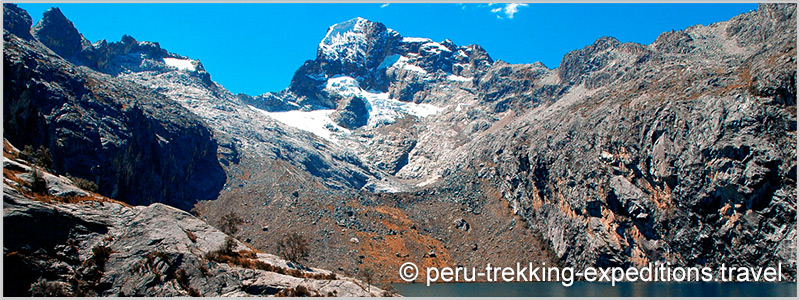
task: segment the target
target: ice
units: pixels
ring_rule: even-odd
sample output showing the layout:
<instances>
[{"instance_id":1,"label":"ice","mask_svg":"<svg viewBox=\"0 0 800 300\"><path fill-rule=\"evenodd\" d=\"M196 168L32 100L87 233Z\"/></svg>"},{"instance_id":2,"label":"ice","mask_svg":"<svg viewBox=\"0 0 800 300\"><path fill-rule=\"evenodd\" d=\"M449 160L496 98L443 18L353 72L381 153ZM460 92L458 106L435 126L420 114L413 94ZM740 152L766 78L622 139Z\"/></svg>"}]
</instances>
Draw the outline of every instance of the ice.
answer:
<instances>
[{"instance_id":1,"label":"ice","mask_svg":"<svg viewBox=\"0 0 800 300\"><path fill-rule=\"evenodd\" d=\"M425 117L436 114L443 109L431 104L420 104L405 102L390 98L388 92L372 91L366 91L360 88L358 81L352 77L344 76L336 76L329 79L325 88L328 92L335 93L344 96L360 96L366 99L369 116L367 126L372 127L377 127L383 124L390 124L394 122L405 114L421 117Z\"/></svg>"},{"instance_id":2,"label":"ice","mask_svg":"<svg viewBox=\"0 0 800 300\"><path fill-rule=\"evenodd\" d=\"M176 68L180 70L189 71L196 71L193 61L188 59L172 58L164 58L164 63L168 66Z\"/></svg>"},{"instance_id":3,"label":"ice","mask_svg":"<svg viewBox=\"0 0 800 300\"><path fill-rule=\"evenodd\" d=\"M328 79L326 85L325 89L331 92L339 94L343 96L353 96L362 93L362 91L358 83L354 78L347 76L340 76L335 76Z\"/></svg>"}]
</instances>

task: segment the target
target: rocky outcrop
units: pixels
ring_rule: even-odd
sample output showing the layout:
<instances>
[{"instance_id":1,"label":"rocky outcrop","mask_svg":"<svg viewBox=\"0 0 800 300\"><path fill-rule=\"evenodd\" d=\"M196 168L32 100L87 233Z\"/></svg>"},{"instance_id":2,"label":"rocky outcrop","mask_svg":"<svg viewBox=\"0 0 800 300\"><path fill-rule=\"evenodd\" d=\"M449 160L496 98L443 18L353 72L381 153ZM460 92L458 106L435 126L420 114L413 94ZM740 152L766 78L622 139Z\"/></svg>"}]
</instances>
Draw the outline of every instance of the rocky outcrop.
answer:
<instances>
[{"instance_id":1,"label":"rocky outcrop","mask_svg":"<svg viewBox=\"0 0 800 300\"><path fill-rule=\"evenodd\" d=\"M4 15L3 20L3 27L13 34L21 38L26 39L32 38L30 31L31 31L32 20L29 14L15 4L9 3L3 3L3 10Z\"/></svg>"},{"instance_id":2,"label":"rocky outcrop","mask_svg":"<svg viewBox=\"0 0 800 300\"><path fill-rule=\"evenodd\" d=\"M84 178L97 183L102 194L133 204L167 203L188 211L198 199L215 199L226 177L216 157L217 146L208 128L191 113L161 94L137 84L75 66L56 55L36 40L24 40L6 30L4 34L4 136L17 145L45 146L53 155L53 168L56 172ZM52 24L39 27L37 37L58 38ZM58 10L49 10L47 22L66 23ZM59 41L61 56L68 56L70 43Z\"/></svg>"},{"instance_id":3,"label":"rocky outcrop","mask_svg":"<svg viewBox=\"0 0 800 300\"><path fill-rule=\"evenodd\" d=\"M53 8L48 10L44 13L42 18L33 29L33 35L43 44L63 58L72 58L80 53L84 39L74 26L72 22L68 20L58 8Z\"/></svg>"},{"instance_id":4,"label":"rocky outcrop","mask_svg":"<svg viewBox=\"0 0 800 300\"><path fill-rule=\"evenodd\" d=\"M246 296L291 295L356 296L383 295L384 291L348 277L319 269L302 266L256 250L230 237L186 212L161 204L145 206L129 206L77 188L71 180L43 172L51 194L36 194L27 188L30 182L26 175L32 170L25 161L14 158L12 153L4 158L4 194L3 198L4 246L4 296L207 296ZM231 259L221 263L218 253L224 250ZM6 153L17 151L6 142ZM72 193L54 193L67 190Z\"/></svg>"},{"instance_id":5,"label":"rocky outcrop","mask_svg":"<svg viewBox=\"0 0 800 300\"><path fill-rule=\"evenodd\" d=\"M355 129L362 126L367 125L368 119L367 102L363 97L357 96L349 96L339 104L340 108L332 115L331 119L340 126L350 129Z\"/></svg>"}]
</instances>

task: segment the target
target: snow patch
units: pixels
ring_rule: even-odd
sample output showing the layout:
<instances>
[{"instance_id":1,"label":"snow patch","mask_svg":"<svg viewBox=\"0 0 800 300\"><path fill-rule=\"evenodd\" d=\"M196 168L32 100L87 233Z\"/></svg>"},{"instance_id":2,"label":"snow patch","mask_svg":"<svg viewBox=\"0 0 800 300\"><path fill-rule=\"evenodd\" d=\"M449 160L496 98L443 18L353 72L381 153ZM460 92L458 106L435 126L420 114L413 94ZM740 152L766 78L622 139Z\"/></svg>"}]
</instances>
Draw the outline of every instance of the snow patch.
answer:
<instances>
[{"instance_id":1,"label":"snow patch","mask_svg":"<svg viewBox=\"0 0 800 300\"><path fill-rule=\"evenodd\" d=\"M334 141L333 136L333 132L343 132L348 133L350 131L335 124L329 116L336 111L331 109L325 110L303 111L298 110L279 112L269 112L247 105L252 109L272 118L291 127L309 132L327 140Z\"/></svg>"},{"instance_id":2,"label":"snow patch","mask_svg":"<svg viewBox=\"0 0 800 300\"><path fill-rule=\"evenodd\" d=\"M410 64L406 64L403 66L403 70L404 69L416 72L418 73L427 74L427 73L423 68L416 65Z\"/></svg>"},{"instance_id":3,"label":"snow patch","mask_svg":"<svg viewBox=\"0 0 800 300\"><path fill-rule=\"evenodd\" d=\"M423 68L413 64L409 63L409 58L404 56L395 54L390 56L386 57L379 66L378 69L391 68L401 68L412 71L424 74L428 74Z\"/></svg>"},{"instance_id":4,"label":"snow patch","mask_svg":"<svg viewBox=\"0 0 800 300\"><path fill-rule=\"evenodd\" d=\"M179 70L190 71L195 71L196 69L193 60L176 58L164 58L164 63L168 66L173 67Z\"/></svg>"},{"instance_id":5,"label":"snow patch","mask_svg":"<svg viewBox=\"0 0 800 300\"><path fill-rule=\"evenodd\" d=\"M421 50L427 52L439 53L443 51L448 52L452 52L451 50L439 43L435 42L427 42L420 47Z\"/></svg>"},{"instance_id":6,"label":"snow patch","mask_svg":"<svg viewBox=\"0 0 800 300\"><path fill-rule=\"evenodd\" d=\"M429 42L432 40L428 38L410 37L404 37L402 40L402 42L409 43L420 43Z\"/></svg>"},{"instance_id":7,"label":"snow patch","mask_svg":"<svg viewBox=\"0 0 800 300\"><path fill-rule=\"evenodd\" d=\"M464 77L456 75L451 74L447 76L448 81L449 80L454 81L468 82L473 80L473 77Z\"/></svg>"},{"instance_id":8,"label":"snow patch","mask_svg":"<svg viewBox=\"0 0 800 300\"><path fill-rule=\"evenodd\" d=\"M351 77L347 76L335 76L327 79L325 90L344 96L353 96L358 95L362 93L362 91L357 80Z\"/></svg>"}]
</instances>

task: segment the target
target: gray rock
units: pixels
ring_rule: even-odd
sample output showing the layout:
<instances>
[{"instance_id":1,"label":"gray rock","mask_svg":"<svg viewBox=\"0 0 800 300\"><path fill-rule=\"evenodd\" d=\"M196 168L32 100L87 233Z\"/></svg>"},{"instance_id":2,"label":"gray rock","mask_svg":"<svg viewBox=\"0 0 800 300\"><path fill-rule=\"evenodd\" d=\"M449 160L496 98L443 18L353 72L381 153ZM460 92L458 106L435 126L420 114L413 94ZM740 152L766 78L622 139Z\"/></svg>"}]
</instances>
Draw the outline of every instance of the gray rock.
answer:
<instances>
[{"instance_id":1,"label":"gray rock","mask_svg":"<svg viewBox=\"0 0 800 300\"><path fill-rule=\"evenodd\" d=\"M458 218L453 221L453 225L458 229L467 232L470 230L470 226L468 222L462 218Z\"/></svg>"},{"instance_id":2,"label":"gray rock","mask_svg":"<svg viewBox=\"0 0 800 300\"><path fill-rule=\"evenodd\" d=\"M77 55L81 50L84 39L74 26L72 22L68 20L58 8L52 8L44 12L42 18L33 29L33 35L43 44L63 58L68 59Z\"/></svg>"},{"instance_id":3,"label":"gray rock","mask_svg":"<svg viewBox=\"0 0 800 300\"><path fill-rule=\"evenodd\" d=\"M3 3L3 28L13 34L24 39L29 39L33 37L30 32L32 23L30 15L24 10L20 8L15 4L9 3Z\"/></svg>"},{"instance_id":4,"label":"gray rock","mask_svg":"<svg viewBox=\"0 0 800 300\"><path fill-rule=\"evenodd\" d=\"M4 249L6 267L20 268L15 276L5 278L4 284L10 284L4 291L5 295L24 296L40 290L47 292L58 290L61 296L219 296L273 295L302 285L312 293L324 295L331 293L341 296L366 296L370 294L360 281L340 275L333 279L302 278L264 270L220 263L208 259L207 254L220 248L229 236L184 211L162 204L133 207L111 202L97 200L70 204L37 202L28 198L9 185L7 177L4 186ZM279 268L294 269L293 265L273 255L254 252L253 260ZM329 271L305 267L300 273L318 276L331 276ZM234 239L233 251L254 250ZM110 249L109 255L102 259L98 254L101 248ZM370 286L369 291L378 295L384 291ZM55 177L46 173L47 178Z\"/></svg>"},{"instance_id":5,"label":"gray rock","mask_svg":"<svg viewBox=\"0 0 800 300\"><path fill-rule=\"evenodd\" d=\"M331 117L334 122L340 126L351 130L367 125L369 115L367 109L366 99L359 96L355 96L351 97L347 97L339 103L339 106L336 111Z\"/></svg>"}]
</instances>

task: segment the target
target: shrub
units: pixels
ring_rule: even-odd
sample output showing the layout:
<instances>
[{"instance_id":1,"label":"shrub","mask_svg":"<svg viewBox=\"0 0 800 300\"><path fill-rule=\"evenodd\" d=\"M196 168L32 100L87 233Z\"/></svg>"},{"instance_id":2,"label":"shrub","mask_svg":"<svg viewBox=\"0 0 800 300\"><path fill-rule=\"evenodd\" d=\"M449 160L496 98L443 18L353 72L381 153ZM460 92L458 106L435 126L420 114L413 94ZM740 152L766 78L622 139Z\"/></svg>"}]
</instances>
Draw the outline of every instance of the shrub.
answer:
<instances>
[{"instance_id":1,"label":"shrub","mask_svg":"<svg viewBox=\"0 0 800 300\"><path fill-rule=\"evenodd\" d=\"M205 256L208 260L217 262L224 263L232 262L232 260L239 258L238 253L233 252L236 247L236 242L232 237L228 236L223 244L216 250L208 252Z\"/></svg>"},{"instance_id":2,"label":"shrub","mask_svg":"<svg viewBox=\"0 0 800 300\"><path fill-rule=\"evenodd\" d=\"M240 225L244 223L244 220L240 218L237 214L232 212L223 216L220 221L219 228L220 230L229 235L234 236L238 233Z\"/></svg>"},{"instance_id":3,"label":"shrub","mask_svg":"<svg viewBox=\"0 0 800 300\"><path fill-rule=\"evenodd\" d=\"M361 279L367 283L367 291L369 292L372 283L374 279L374 271L372 268L368 267L363 267L359 272L358 274Z\"/></svg>"},{"instance_id":4,"label":"shrub","mask_svg":"<svg viewBox=\"0 0 800 300\"><path fill-rule=\"evenodd\" d=\"M34 157L34 163L44 168L48 169L52 169L53 164L52 157L52 156L49 150L43 146L39 145L41 146L38 148Z\"/></svg>"},{"instance_id":5,"label":"shrub","mask_svg":"<svg viewBox=\"0 0 800 300\"><path fill-rule=\"evenodd\" d=\"M271 264L257 259L256 252L246 250L234 251L236 244L232 238L228 237L225 242L216 250L206 253L205 258L212 262L225 263L251 269L255 269L287 275L294 277L321 280L336 280L338 276L334 273L322 273L306 272L296 269L288 268L277 266ZM205 268L204 275L208 275L208 269L203 266L201 264L201 271Z\"/></svg>"},{"instance_id":6,"label":"shrub","mask_svg":"<svg viewBox=\"0 0 800 300\"><path fill-rule=\"evenodd\" d=\"M51 154L49 150L42 145L40 145L38 149L34 150L31 145L26 145L23 150L20 154L26 159L31 162L35 165L47 169L51 169L53 163Z\"/></svg>"},{"instance_id":7,"label":"shrub","mask_svg":"<svg viewBox=\"0 0 800 300\"><path fill-rule=\"evenodd\" d=\"M309 254L309 250L308 241L304 237L299 234L295 233L290 233L290 234L279 240L277 247L278 253L282 258L292 262L298 263L307 260Z\"/></svg>"},{"instance_id":8,"label":"shrub","mask_svg":"<svg viewBox=\"0 0 800 300\"><path fill-rule=\"evenodd\" d=\"M293 288L289 288L282 290L274 296L281 297L308 297L312 296L312 295L308 288L304 286L300 285L297 286Z\"/></svg>"},{"instance_id":9,"label":"shrub","mask_svg":"<svg viewBox=\"0 0 800 300\"><path fill-rule=\"evenodd\" d=\"M100 270L104 270L105 265L109 258L112 253L112 248L102 244L99 244L92 248L93 258L97 266Z\"/></svg>"},{"instance_id":10,"label":"shrub","mask_svg":"<svg viewBox=\"0 0 800 300\"><path fill-rule=\"evenodd\" d=\"M239 250L238 253L240 257L249 258L253 259L257 258L257 253L252 251L246 250Z\"/></svg>"},{"instance_id":11,"label":"shrub","mask_svg":"<svg viewBox=\"0 0 800 300\"><path fill-rule=\"evenodd\" d=\"M226 237L225 241L219 250L224 254L230 255L234 254L234 249L235 249L237 245L236 241L231 237L230 236Z\"/></svg>"},{"instance_id":12,"label":"shrub","mask_svg":"<svg viewBox=\"0 0 800 300\"><path fill-rule=\"evenodd\" d=\"M20 153L19 153L22 158L29 161L33 162L34 149L33 148L31 145L26 145Z\"/></svg>"},{"instance_id":13,"label":"shrub","mask_svg":"<svg viewBox=\"0 0 800 300\"><path fill-rule=\"evenodd\" d=\"M32 180L31 178L30 187L31 191L35 194L47 195L49 192L47 185L47 182L44 177L42 172L38 168L34 167L31 174Z\"/></svg>"},{"instance_id":14,"label":"shrub","mask_svg":"<svg viewBox=\"0 0 800 300\"><path fill-rule=\"evenodd\" d=\"M73 296L70 290L69 285L65 283L52 281L48 281L43 278L39 278L37 281L32 284L29 290L31 292L31 296L38 297L64 297Z\"/></svg>"},{"instance_id":15,"label":"shrub","mask_svg":"<svg viewBox=\"0 0 800 300\"><path fill-rule=\"evenodd\" d=\"M300 285L298 285L295 289L295 296L302 297L306 297L311 295L309 290L304 286Z\"/></svg>"},{"instance_id":16,"label":"shrub","mask_svg":"<svg viewBox=\"0 0 800 300\"><path fill-rule=\"evenodd\" d=\"M98 186L95 182L82 178L77 177L69 176L69 178L77 187L90 192L96 193L98 190Z\"/></svg>"}]
</instances>

